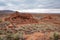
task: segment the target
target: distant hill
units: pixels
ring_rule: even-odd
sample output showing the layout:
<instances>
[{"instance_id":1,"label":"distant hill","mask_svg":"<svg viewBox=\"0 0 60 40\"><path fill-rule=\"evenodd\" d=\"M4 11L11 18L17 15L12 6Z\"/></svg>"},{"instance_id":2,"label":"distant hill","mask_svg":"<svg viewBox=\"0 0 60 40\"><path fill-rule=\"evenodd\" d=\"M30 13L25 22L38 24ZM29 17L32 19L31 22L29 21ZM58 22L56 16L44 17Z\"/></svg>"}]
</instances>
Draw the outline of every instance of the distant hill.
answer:
<instances>
[{"instance_id":1,"label":"distant hill","mask_svg":"<svg viewBox=\"0 0 60 40\"><path fill-rule=\"evenodd\" d=\"M0 14L11 14L15 11L10 10L0 10Z\"/></svg>"}]
</instances>

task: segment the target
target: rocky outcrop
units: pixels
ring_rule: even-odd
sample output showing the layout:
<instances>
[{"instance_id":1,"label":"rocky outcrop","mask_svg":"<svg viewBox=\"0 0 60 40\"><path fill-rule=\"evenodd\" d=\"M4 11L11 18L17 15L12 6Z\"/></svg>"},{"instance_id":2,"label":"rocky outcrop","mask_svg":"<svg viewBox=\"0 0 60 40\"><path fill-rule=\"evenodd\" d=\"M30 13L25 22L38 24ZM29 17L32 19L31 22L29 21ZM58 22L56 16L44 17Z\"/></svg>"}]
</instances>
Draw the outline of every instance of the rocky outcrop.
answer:
<instances>
[{"instance_id":1,"label":"rocky outcrop","mask_svg":"<svg viewBox=\"0 0 60 40\"><path fill-rule=\"evenodd\" d=\"M49 22L55 24L59 24L60 26L60 21L59 16L50 16L52 15L48 16L50 15L46 16L40 19L44 22Z\"/></svg>"},{"instance_id":2,"label":"rocky outcrop","mask_svg":"<svg viewBox=\"0 0 60 40\"><path fill-rule=\"evenodd\" d=\"M4 19L7 21L9 21L13 23L22 24L27 24L34 23L38 23L38 20L34 19L32 15L30 14L22 13L16 12L12 14L11 13L10 17Z\"/></svg>"}]
</instances>

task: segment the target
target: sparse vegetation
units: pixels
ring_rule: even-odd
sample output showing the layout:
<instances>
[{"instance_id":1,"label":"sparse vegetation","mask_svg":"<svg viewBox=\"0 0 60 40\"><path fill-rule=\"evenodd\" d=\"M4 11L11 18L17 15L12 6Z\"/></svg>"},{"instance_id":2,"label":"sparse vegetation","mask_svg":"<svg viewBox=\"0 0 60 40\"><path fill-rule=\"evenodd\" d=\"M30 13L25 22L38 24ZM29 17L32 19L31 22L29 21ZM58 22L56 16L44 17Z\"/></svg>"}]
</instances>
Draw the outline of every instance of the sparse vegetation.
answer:
<instances>
[{"instance_id":1,"label":"sparse vegetation","mask_svg":"<svg viewBox=\"0 0 60 40\"><path fill-rule=\"evenodd\" d=\"M10 15L9 18L8 17L6 17L8 20L7 21L2 21L2 20L0 20L0 40L25 40L29 38L31 38L30 35L32 35L34 37L34 35L31 34L34 34L34 33L42 33L43 36L42 36L42 38L40 39L41 34L40 36L38 36L39 39L36 40L41 40L42 38L44 38L43 40L48 40L49 39L49 40L58 40L58 39L60 40L59 37L60 35L59 34L60 34L60 24L56 24L53 22L55 19L52 18L49 18L50 16L49 17L44 17L44 18L48 18L48 20L44 20L43 17L42 18L43 20L40 20L41 18L40 19L38 19L39 17L38 18L36 17L36 20L34 21L33 16L31 15L31 19L29 15L30 15L30 14L25 17L25 15L22 14L23 16L21 17L21 15L18 14L16 14L17 16L16 17L13 17L12 15L11 17L13 17L15 19L13 20L10 18ZM39 22L41 23L37 23L38 22L37 19L40 20ZM58 34L53 32L58 32ZM28 37L26 38L26 35L28 35ZM24 23L24 25L20 25ZM9 27L13 27L13 28L9 28ZM39 35L37 34L35 35L37 37L36 35ZM34 23L36 22L37 24ZM49 19L51 19L50 21ZM18 20L17 22L16 20ZM51 38L49 38L51 36ZM33 38L31 40L33 40ZM53 21L52 20L53 19ZM19 24L19 23L21 23ZM28 16L29 16L29 17ZM56 19L57 20L57 19ZM36 22L37 21L37 22ZM52 22L51 21L52 21ZM56 21L55 21L56 22ZM60 22L60 21L59 21ZM31 23L30 23L31 22ZM11 25L10 24L11 24ZM26 25L25 25L26 24ZM47 38L47 39L46 39Z\"/></svg>"},{"instance_id":2,"label":"sparse vegetation","mask_svg":"<svg viewBox=\"0 0 60 40\"><path fill-rule=\"evenodd\" d=\"M51 35L50 40L60 40L60 33L56 32L54 32L52 36Z\"/></svg>"},{"instance_id":3,"label":"sparse vegetation","mask_svg":"<svg viewBox=\"0 0 60 40\"><path fill-rule=\"evenodd\" d=\"M2 21L2 19L0 19L0 24Z\"/></svg>"},{"instance_id":4,"label":"sparse vegetation","mask_svg":"<svg viewBox=\"0 0 60 40\"><path fill-rule=\"evenodd\" d=\"M59 35L55 33L54 33L53 37L54 35L54 40L58 40L59 39Z\"/></svg>"},{"instance_id":5,"label":"sparse vegetation","mask_svg":"<svg viewBox=\"0 0 60 40\"><path fill-rule=\"evenodd\" d=\"M5 30L0 30L1 31L3 32L0 32L0 40L22 40L23 38L23 32L21 32L17 31L17 33L11 32L11 29L8 33L8 31L4 33ZM13 30L12 29L12 31L13 31ZM5 36L5 37L4 38L4 36Z\"/></svg>"}]
</instances>

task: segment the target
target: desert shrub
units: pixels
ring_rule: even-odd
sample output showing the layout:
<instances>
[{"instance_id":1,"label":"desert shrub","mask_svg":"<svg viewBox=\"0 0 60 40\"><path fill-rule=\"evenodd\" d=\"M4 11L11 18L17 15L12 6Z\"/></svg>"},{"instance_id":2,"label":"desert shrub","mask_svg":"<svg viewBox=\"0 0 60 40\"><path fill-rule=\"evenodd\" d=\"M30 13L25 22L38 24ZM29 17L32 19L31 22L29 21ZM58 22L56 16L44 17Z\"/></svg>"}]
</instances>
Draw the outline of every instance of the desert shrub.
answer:
<instances>
[{"instance_id":1,"label":"desert shrub","mask_svg":"<svg viewBox=\"0 0 60 40\"><path fill-rule=\"evenodd\" d=\"M6 36L5 35L1 35L0 38L0 40L6 40Z\"/></svg>"},{"instance_id":2,"label":"desert shrub","mask_svg":"<svg viewBox=\"0 0 60 40\"><path fill-rule=\"evenodd\" d=\"M4 30L0 30L0 35L1 35L6 33Z\"/></svg>"},{"instance_id":3,"label":"desert shrub","mask_svg":"<svg viewBox=\"0 0 60 40\"><path fill-rule=\"evenodd\" d=\"M14 33L13 36L14 40L22 40L23 38L23 32L21 30L19 33L18 31L15 35Z\"/></svg>"},{"instance_id":4,"label":"desert shrub","mask_svg":"<svg viewBox=\"0 0 60 40\"><path fill-rule=\"evenodd\" d=\"M1 18L0 21L1 22L2 22Z\"/></svg>"},{"instance_id":5,"label":"desert shrub","mask_svg":"<svg viewBox=\"0 0 60 40\"><path fill-rule=\"evenodd\" d=\"M56 33L57 32L53 33L53 34L50 38L50 40L59 40L59 36L60 36L58 32Z\"/></svg>"},{"instance_id":6,"label":"desert shrub","mask_svg":"<svg viewBox=\"0 0 60 40\"><path fill-rule=\"evenodd\" d=\"M13 40L12 34L7 34L6 36L6 40Z\"/></svg>"},{"instance_id":7,"label":"desert shrub","mask_svg":"<svg viewBox=\"0 0 60 40\"><path fill-rule=\"evenodd\" d=\"M4 40L1 38L0 36L0 40Z\"/></svg>"},{"instance_id":8,"label":"desert shrub","mask_svg":"<svg viewBox=\"0 0 60 40\"><path fill-rule=\"evenodd\" d=\"M0 30L0 36L2 34L2 30Z\"/></svg>"},{"instance_id":9,"label":"desert shrub","mask_svg":"<svg viewBox=\"0 0 60 40\"><path fill-rule=\"evenodd\" d=\"M59 38L59 34L55 33L54 32L53 38L54 36L54 40L58 40Z\"/></svg>"}]
</instances>

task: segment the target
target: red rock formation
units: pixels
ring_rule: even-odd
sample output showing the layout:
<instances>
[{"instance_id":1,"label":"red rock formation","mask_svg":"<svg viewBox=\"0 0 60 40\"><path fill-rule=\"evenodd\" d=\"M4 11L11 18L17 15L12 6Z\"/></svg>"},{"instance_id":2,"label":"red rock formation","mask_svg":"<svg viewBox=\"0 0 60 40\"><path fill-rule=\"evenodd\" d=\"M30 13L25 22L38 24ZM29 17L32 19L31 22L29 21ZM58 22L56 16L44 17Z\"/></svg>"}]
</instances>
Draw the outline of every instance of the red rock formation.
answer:
<instances>
[{"instance_id":1,"label":"red rock formation","mask_svg":"<svg viewBox=\"0 0 60 40\"><path fill-rule=\"evenodd\" d=\"M41 19L43 20L50 20L54 18L51 16L46 16Z\"/></svg>"},{"instance_id":2,"label":"red rock formation","mask_svg":"<svg viewBox=\"0 0 60 40\"><path fill-rule=\"evenodd\" d=\"M40 19L43 21L53 23L55 24L59 24L60 26L60 20L58 16L50 16L52 15L48 16L50 15L46 16L43 18Z\"/></svg>"},{"instance_id":3,"label":"red rock formation","mask_svg":"<svg viewBox=\"0 0 60 40\"><path fill-rule=\"evenodd\" d=\"M22 13L16 12L12 14L11 13L10 17L5 19L7 21L9 21L13 23L23 24L30 23L38 23L38 21L36 19L35 20L31 14Z\"/></svg>"}]
</instances>

